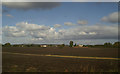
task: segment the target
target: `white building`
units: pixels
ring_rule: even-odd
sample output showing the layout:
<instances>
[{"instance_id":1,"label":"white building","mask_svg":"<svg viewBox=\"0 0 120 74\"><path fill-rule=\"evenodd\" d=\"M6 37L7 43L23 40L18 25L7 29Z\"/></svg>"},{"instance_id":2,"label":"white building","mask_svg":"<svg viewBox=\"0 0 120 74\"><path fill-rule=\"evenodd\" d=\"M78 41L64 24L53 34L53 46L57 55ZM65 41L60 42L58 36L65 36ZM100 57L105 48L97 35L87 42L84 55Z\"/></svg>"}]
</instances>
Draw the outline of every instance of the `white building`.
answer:
<instances>
[{"instance_id":1,"label":"white building","mask_svg":"<svg viewBox=\"0 0 120 74\"><path fill-rule=\"evenodd\" d=\"M80 44L77 46L82 47L84 46Z\"/></svg>"},{"instance_id":2,"label":"white building","mask_svg":"<svg viewBox=\"0 0 120 74\"><path fill-rule=\"evenodd\" d=\"M41 47L47 47L47 45L41 45Z\"/></svg>"}]
</instances>

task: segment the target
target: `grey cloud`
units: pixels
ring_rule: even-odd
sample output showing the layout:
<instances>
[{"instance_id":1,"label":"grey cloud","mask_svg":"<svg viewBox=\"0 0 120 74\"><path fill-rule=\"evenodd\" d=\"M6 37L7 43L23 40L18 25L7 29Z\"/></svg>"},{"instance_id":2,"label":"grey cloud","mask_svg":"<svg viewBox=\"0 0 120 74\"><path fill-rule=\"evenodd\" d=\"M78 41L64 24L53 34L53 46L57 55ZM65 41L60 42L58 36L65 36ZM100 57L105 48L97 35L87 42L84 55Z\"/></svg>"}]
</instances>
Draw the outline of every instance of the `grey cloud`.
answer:
<instances>
[{"instance_id":1,"label":"grey cloud","mask_svg":"<svg viewBox=\"0 0 120 74\"><path fill-rule=\"evenodd\" d=\"M7 26L3 27L3 31L5 36L10 37L20 37L27 36L30 37L28 36L35 38L41 38L46 39L53 38L57 37L57 32L55 32L55 29L51 27L42 25L32 24L25 22L19 22L21 23L17 23L16 26Z\"/></svg>"},{"instance_id":2,"label":"grey cloud","mask_svg":"<svg viewBox=\"0 0 120 74\"><path fill-rule=\"evenodd\" d=\"M57 28L61 27L61 25L59 24L55 24L54 27Z\"/></svg>"},{"instance_id":3,"label":"grey cloud","mask_svg":"<svg viewBox=\"0 0 120 74\"><path fill-rule=\"evenodd\" d=\"M59 31L60 33L63 37L60 39L77 39L75 40L84 39L117 39L118 35L118 27L116 26L104 26L106 25L102 26L95 25L91 26L81 26L74 28L64 30L66 29L64 29Z\"/></svg>"},{"instance_id":4,"label":"grey cloud","mask_svg":"<svg viewBox=\"0 0 120 74\"><path fill-rule=\"evenodd\" d=\"M31 24L27 22L21 22L16 24L17 27L22 29L25 30L29 31L33 31L36 30L34 31L39 30L47 30L51 27L47 26L34 24Z\"/></svg>"},{"instance_id":5,"label":"grey cloud","mask_svg":"<svg viewBox=\"0 0 120 74\"><path fill-rule=\"evenodd\" d=\"M64 25L68 26L72 26L77 24L73 24L72 22L64 22Z\"/></svg>"},{"instance_id":6,"label":"grey cloud","mask_svg":"<svg viewBox=\"0 0 120 74\"><path fill-rule=\"evenodd\" d=\"M25 31L20 30L17 28L13 26L5 26L3 29L4 35L8 37L25 37L26 35Z\"/></svg>"},{"instance_id":7,"label":"grey cloud","mask_svg":"<svg viewBox=\"0 0 120 74\"><path fill-rule=\"evenodd\" d=\"M27 23L25 22L20 22L22 23L17 23L16 26L9 26L3 27L3 36L8 37L13 37L11 38L18 37L24 37L28 38L27 37L32 39L33 41L36 40L34 41L39 40L37 41L42 40L48 41L51 40L75 40L90 39L117 39L118 35L118 26L114 25L115 26L110 25L112 26L102 25L91 25L77 26L73 28L65 29L61 29L57 31L56 30L55 28L47 26L44 25L44 28L43 25L34 24Z\"/></svg>"},{"instance_id":8,"label":"grey cloud","mask_svg":"<svg viewBox=\"0 0 120 74\"><path fill-rule=\"evenodd\" d=\"M84 20L78 20L77 24L78 23L80 25L84 25L88 24L88 21Z\"/></svg>"},{"instance_id":9,"label":"grey cloud","mask_svg":"<svg viewBox=\"0 0 120 74\"><path fill-rule=\"evenodd\" d=\"M109 16L104 16L101 20L101 21L113 23L117 23L120 22L120 20L118 20L118 15L119 17L120 12L114 12L108 15Z\"/></svg>"},{"instance_id":10,"label":"grey cloud","mask_svg":"<svg viewBox=\"0 0 120 74\"><path fill-rule=\"evenodd\" d=\"M19 10L29 10L33 9L38 10L40 9L45 10L51 9L57 7L61 5L61 3L57 2L3 2L3 6L7 7L8 8Z\"/></svg>"}]
</instances>

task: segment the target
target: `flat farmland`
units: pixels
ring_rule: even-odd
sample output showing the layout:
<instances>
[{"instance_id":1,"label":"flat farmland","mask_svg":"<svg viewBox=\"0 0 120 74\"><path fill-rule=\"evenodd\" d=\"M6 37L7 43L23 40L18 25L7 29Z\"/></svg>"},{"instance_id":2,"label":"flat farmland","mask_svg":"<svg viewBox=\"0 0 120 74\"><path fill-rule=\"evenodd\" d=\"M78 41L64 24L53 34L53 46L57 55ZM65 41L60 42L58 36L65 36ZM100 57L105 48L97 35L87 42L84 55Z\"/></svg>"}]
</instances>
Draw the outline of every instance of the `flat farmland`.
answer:
<instances>
[{"instance_id":1,"label":"flat farmland","mask_svg":"<svg viewBox=\"0 0 120 74\"><path fill-rule=\"evenodd\" d=\"M118 49L116 48L73 48L65 47L61 48L55 47L49 47L45 48L37 47L3 47L2 59L3 65L3 72L117 72L119 67L118 62L120 61L113 58L117 58L118 56ZM101 59L94 58L95 57L102 57ZM103 59L102 58L108 58L108 59ZM77 56L73 58L72 56ZM110 59L109 59L109 58L112 58L114 59ZM79 57L81 58L78 58Z\"/></svg>"}]
</instances>

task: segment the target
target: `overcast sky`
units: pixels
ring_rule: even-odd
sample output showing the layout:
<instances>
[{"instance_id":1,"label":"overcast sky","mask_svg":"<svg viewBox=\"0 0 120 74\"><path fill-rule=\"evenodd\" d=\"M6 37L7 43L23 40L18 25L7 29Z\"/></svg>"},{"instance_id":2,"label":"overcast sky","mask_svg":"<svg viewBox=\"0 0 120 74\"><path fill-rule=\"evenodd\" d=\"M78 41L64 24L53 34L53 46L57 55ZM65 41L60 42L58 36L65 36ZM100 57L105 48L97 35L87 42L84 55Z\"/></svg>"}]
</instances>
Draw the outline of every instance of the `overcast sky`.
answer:
<instances>
[{"instance_id":1,"label":"overcast sky","mask_svg":"<svg viewBox=\"0 0 120 74\"><path fill-rule=\"evenodd\" d=\"M2 6L3 10L2 8L3 15L2 13L2 27L3 31L2 35L3 37L2 42L4 43L8 42L13 43L27 43L32 44L30 43L50 44L48 43L57 44L62 44L60 43L68 44L70 40L72 40L78 44L102 44L105 42L112 42L112 43L118 40L117 38L118 36L118 4L115 2L98 2L100 3L94 2L60 2L34 2L16 2L18 3L12 2L4 2Z\"/></svg>"}]
</instances>

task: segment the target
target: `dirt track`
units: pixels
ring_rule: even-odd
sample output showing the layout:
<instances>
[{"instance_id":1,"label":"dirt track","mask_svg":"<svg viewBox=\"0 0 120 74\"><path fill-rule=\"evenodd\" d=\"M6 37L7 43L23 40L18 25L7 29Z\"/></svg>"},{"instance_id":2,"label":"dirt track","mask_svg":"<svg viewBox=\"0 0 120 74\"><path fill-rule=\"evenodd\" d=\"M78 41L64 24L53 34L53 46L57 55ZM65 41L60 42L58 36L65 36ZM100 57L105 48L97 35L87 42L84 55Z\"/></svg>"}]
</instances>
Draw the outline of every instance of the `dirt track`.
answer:
<instances>
[{"instance_id":1,"label":"dirt track","mask_svg":"<svg viewBox=\"0 0 120 74\"><path fill-rule=\"evenodd\" d=\"M46 48L34 47L22 47L24 48L20 47L3 47L3 50L1 51L6 52L11 52L20 53L35 54L42 54L40 55L44 54L57 55L73 56L79 56L94 57L118 57L118 49L116 48L68 48L70 47L58 48L50 47Z\"/></svg>"},{"instance_id":2,"label":"dirt track","mask_svg":"<svg viewBox=\"0 0 120 74\"><path fill-rule=\"evenodd\" d=\"M8 54L19 55L32 56L41 56L52 57L56 57L60 58L58 57L63 58L73 58L86 59L99 59L104 60L102 59L107 60L120 60L119 58L115 58L105 57L90 57L78 56L70 56L58 55L46 55L34 54L29 54L17 53L5 52L2 53L4 54Z\"/></svg>"}]
</instances>

